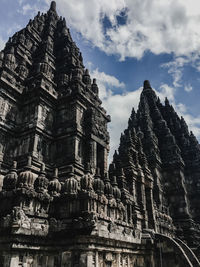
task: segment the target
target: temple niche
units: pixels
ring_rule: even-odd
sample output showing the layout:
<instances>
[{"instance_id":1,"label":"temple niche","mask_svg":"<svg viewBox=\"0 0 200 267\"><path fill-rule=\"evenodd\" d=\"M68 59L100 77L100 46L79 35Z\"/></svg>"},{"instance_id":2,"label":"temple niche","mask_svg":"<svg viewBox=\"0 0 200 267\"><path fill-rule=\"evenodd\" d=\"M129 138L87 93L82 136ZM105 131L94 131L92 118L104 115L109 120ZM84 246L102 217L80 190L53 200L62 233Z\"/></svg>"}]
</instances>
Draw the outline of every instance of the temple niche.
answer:
<instances>
[{"instance_id":1,"label":"temple niche","mask_svg":"<svg viewBox=\"0 0 200 267\"><path fill-rule=\"evenodd\" d=\"M118 150L114 153L112 162L108 166L109 136L107 125L111 119L102 106L96 79L91 79L88 69L84 67L82 55L71 36L65 20L57 14L54 0L46 14L38 13L25 28L16 33L9 39L0 55L0 267L34 266L41 267L152 267L194 267L199 266L200 229L199 190L200 158L200 146L194 135L190 132L184 119L179 117L167 99L164 104L160 102L149 82L145 80L138 110L132 110L127 127L121 135Z\"/></svg>"}]
</instances>

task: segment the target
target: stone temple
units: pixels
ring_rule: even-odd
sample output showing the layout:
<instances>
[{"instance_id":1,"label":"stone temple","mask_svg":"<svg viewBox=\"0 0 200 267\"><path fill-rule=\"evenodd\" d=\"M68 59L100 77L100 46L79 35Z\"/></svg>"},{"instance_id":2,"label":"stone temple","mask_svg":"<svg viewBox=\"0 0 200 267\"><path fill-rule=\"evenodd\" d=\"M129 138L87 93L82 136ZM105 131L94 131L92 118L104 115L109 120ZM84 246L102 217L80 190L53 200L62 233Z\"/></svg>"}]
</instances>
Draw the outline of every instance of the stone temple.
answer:
<instances>
[{"instance_id":1,"label":"stone temple","mask_svg":"<svg viewBox=\"0 0 200 267\"><path fill-rule=\"evenodd\" d=\"M121 136L119 148L113 156L113 161L108 168L107 158L109 149L109 134L106 127L110 119L103 107L98 95L98 86L95 79L91 80L88 70L84 67L81 53L72 39L64 18L58 16L55 2L52 2L47 14L38 14L26 27L13 35L6 44L4 50L0 52L0 176L1 185L0 198L0 267L164 267L199 267L200 249L200 146L194 135L189 131L184 119L180 118L167 100L162 104L151 87L149 81L145 81L137 112L132 111L127 128Z\"/></svg>"}]
</instances>

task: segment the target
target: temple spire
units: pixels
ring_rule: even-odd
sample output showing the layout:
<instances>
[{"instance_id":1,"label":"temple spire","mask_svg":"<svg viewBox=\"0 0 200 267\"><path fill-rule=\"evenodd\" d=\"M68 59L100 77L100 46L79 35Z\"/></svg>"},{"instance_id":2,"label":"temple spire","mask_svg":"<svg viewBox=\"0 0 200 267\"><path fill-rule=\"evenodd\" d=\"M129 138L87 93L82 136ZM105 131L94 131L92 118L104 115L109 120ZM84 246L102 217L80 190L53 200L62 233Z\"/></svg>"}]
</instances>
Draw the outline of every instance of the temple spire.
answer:
<instances>
[{"instance_id":1,"label":"temple spire","mask_svg":"<svg viewBox=\"0 0 200 267\"><path fill-rule=\"evenodd\" d=\"M152 88L149 81L147 80L145 80L143 86L143 90L141 95L141 99L144 95L147 99L147 101L150 106L156 105L155 104L155 103L157 100L158 99L156 95L154 90Z\"/></svg>"},{"instance_id":2,"label":"temple spire","mask_svg":"<svg viewBox=\"0 0 200 267\"><path fill-rule=\"evenodd\" d=\"M144 82L143 89L144 90L151 88L151 86L149 80L145 80Z\"/></svg>"},{"instance_id":3,"label":"temple spire","mask_svg":"<svg viewBox=\"0 0 200 267\"><path fill-rule=\"evenodd\" d=\"M50 10L55 11L56 11L56 2L54 1L52 1L50 6Z\"/></svg>"}]
</instances>

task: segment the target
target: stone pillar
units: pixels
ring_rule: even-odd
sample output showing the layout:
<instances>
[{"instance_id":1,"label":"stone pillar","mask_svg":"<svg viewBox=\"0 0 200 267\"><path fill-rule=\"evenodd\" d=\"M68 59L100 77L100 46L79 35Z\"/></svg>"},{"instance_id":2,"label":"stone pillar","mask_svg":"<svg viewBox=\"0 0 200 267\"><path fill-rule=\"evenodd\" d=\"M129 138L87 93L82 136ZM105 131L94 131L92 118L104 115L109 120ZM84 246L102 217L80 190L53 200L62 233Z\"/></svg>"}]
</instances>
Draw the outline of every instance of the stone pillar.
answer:
<instances>
[{"instance_id":1,"label":"stone pillar","mask_svg":"<svg viewBox=\"0 0 200 267\"><path fill-rule=\"evenodd\" d=\"M54 256L50 256L49 254L48 258L47 265L49 267L54 267Z\"/></svg>"},{"instance_id":2,"label":"stone pillar","mask_svg":"<svg viewBox=\"0 0 200 267\"><path fill-rule=\"evenodd\" d=\"M140 170L140 176L138 177L139 179L138 185L139 187L139 194L140 200L139 198L138 205L140 206L141 210L141 212L144 218L143 217L142 223L144 228L147 228L147 217L146 204L145 187L144 175L142 170Z\"/></svg>"},{"instance_id":3,"label":"stone pillar","mask_svg":"<svg viewBox=\"0 0 200 267\"><path fill-rule=\"evenodd\" d=\"M93 149L94 153L93 151L94 155L94 167L96 171L97 165L97 144L94 140L93 143Z\"/></svg>"},{"instance_id":4,"label":"stone pillar","mask_svg":"<svg viewBox=\"0 0 200 267\"><path fill-rule=\"evenodd\" d=\"M10 266L11 267L15 267L19 265L19 256L17 255L12 255L11 258L9 267ZM6 264L3 266L7 267L9 265Z\"/></svg>"},{"instance_id":5,"label":"stone pillar","mask_svg":"<svg viewBox=\"0 0 200 267\"><path fill-rule=\"evenodd\" d=\"M2 190L3 184L4 176L0 174L0 192Z\"/></svg>"},{"instance_id":6,"label":"stone pillar","mask_svg":"<svg viewBox=\"0 0 200 267\"><path fill-rule=\"evenodd\" d=\"M95 256L95 267L99 267L99 262L98 251L96 251Z\"/></svg>"},{"instance_id":7,"label":"stone pillar","mask_svg":"<svg viewBox=\"0 0 200 267\"><path fill-rule=\"evenodd\" d=\"M33 265L31 266L36 267L40 267L39 260L39 255L36 254L33 258ZM44 266L46 267L46 262Z\"/></svg>"},{"instance_id":8,"label":"stone pillar","mask_svg":"<svg viewBox=\"0 0 200 267\"><path fill-rule=\"evenodd\" d=\"M5 147L5 136L2 134L0 134L0 160L3 160L3 158Z\"/></svg>"},{"instance_id":9,"label":"stone pillar","mask_svg":"<svg viewBox=\"0 0 200 267\"><path fill-rule=\"evenodd\" d=\"M116 256L116 260L117 266L121 267L120 266L120 254L119 252Z\"/></svg>"},{"instance_id":10,"label":"stone pillar","mask_svg":"<svg viewBox=\"0 0 200 267\"><path fill-rule=\"evenodd\" d=\"M62 255L61 266L64 267L72 267L72 263L71 252L63 252Z\"/></svg>"},{"instance_id":11,"label":"stone pillar","mask_svg":"<svg viewBox=\"0 0 200 267\"><path fill-rule=\"evenodd\" d=\"M97 167L97 144L94 140L90 140L89 143L89 152L88 159L90 163L93 170L94 173Z\"/></svg>"},{"instance_id":12,"label":"stone pillar","mask_svg":"<svg viewBox=\"0 0 200 267\"><path fill-rule=\"evenodd\" d=\"M41 122L42 120L42 108L39 104L37 112L38 121Z\"/></svg>"},{"instance_id":13,"label":"stone pillar","mask_svg":"<svg viewBox=\"0 0 200 267\"><path fill-rule=\"evenodd\" d=\"M104 160L104 172L108 171L107 170L107 166L108 164L107 160L108 156L108 152L107 148L104 148L104 158L103 156Z\"/></svg>"},{"instance_id":14,"label":"stone pillar","mask_svg":"<svg viewBox=\"0 0 200 267\"><path fill-rule=\"evenodd\" d=\"M33 147L33 156L38 157L38 153L37 149L39 137L38 135L35 135Z\"/></svg>"},{"instance_id":15,"label":"stone pillar","mask_svg":"<svg viewBox=\"0 0 200 267\"><path fill-rule=\"evenodd\" d=\"M150 185L150 187L147 187L146 190L146 203L148 215L148 228L156 230L155 229L155 219L153 201L153 194L152 189L153 185Z\"/></svg>"},{"instance_id":16,"label":"stone pillar","mask_svg":"<svg viewBox=\"0 0 200 267\"><path fill-rule=\"evenodd\" d=\"M96 256L95 254L94 256L94 252L88 252L87 255L87 267L96 267L95 261L96 259L95 255Z\"/></svg>"},{"instance_id":17,"label":"stone pillar","mask_svg":"<svg viewBox=\"0 0 200 267\"><path fill-rule=\"evenodd\" d=\"M78 137L74 137L74 143L73 141L74 145L74 160L78 162L78 163L82 163L82 153L81 149L82 151L80 140Z\"/></svg>"},{"instance_id":18,"label":"stone pillar","mask_svg":"<svg viewBox=\"0 0 200 267\"><path fill-rule=\"evenodd\" d=\"M23 143L24 146L23 151L24 149L24 153L28 153L29 151L29 149L30 137L28 137L24 139L24 145Z\"/></svg>"},{"instance_id":19,"label":"stone pillar","mask_svg":"<svg viewBox=\"0 0 200 267\"><path fill-rule=\"evenodd\" d=\"M132 194L134 202L136 203L136 178L134 177L132 177Z\"/></svg>"},{"instance_id":20,"label":"stone pillar","mask_svg":"<svg viewBox=\"0 0 200 267\"><path fill-rule=\"evenodd\" d=\"M79 261L79 265L77 266L82 267L89 267L90 265L87 264L87 259L88 261L87 256L88 256L86 252L82 252L80 255ZM91 265L91 267L93 267L93 265Z\"/></svg>"}]
</instances>

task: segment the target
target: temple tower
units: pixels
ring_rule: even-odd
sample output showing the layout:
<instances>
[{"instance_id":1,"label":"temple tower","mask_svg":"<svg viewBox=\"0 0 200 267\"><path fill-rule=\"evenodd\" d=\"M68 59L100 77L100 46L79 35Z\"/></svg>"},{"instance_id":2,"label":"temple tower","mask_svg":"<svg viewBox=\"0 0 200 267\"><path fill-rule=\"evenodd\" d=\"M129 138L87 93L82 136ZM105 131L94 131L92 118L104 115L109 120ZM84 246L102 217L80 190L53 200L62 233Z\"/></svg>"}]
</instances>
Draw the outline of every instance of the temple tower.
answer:
<instances>
[{"instance_id":1,"label":"temple tower","mask_svg":"<svg viewBox=\"0 0 200 267\"><path fill-rule=\"evenodd\" d=\"M6 44L5 48L1 53L0 77L1 89L1 146L0 150L1 158L1 173L4 174L13 160L17 160L19 167L23 168L26 156L31 155L34 169L38 174L40 162L45 162L48 175L52 173L54 166L59 167L60 177L64 177L69 170L69 166L73 164L78 175L82 175L89 162L94 173L97 167L103 175L107 165L107 156L109 148L109 137L106 126L110 119L101 105L101 101L98 96L98 88L95 78L92 82L89 73L84 67L81 53L72 39L64 18L57 16L56 6L53 1L47 14L38 14L34 19L29 21L27 27L16 33Z\"/></svg>"},{"instance_id":2,"label":"temple tower","mask_svg":"<svg viewBox=\"0 0 200 267\"><path fill-rule=\"evenodd\" d=\"M199 145L193 134L189 133L185 121L177 115L166 99L165 106L160 102L148 81L145 81L137 113L133 109L127 127L121 137L118 151L114 154L112 162L108 168L107 159L109 148L109 134L106 127L110 119L103 107L98 95L99 89L95 79L91 79L89 72L84 66L81 53L72 39L64 18L58 16L54 0L46 14L37 14L26 27L13 35L0 53L0 211L0 267L16 267L20 266L35 267L128 267L132 266L137 267L200 266L199 261L187 245L191 246L198 256L199 238L199 168L200 152Z\"/></svg>"}]
</instances>

